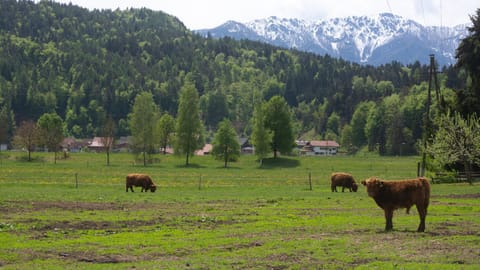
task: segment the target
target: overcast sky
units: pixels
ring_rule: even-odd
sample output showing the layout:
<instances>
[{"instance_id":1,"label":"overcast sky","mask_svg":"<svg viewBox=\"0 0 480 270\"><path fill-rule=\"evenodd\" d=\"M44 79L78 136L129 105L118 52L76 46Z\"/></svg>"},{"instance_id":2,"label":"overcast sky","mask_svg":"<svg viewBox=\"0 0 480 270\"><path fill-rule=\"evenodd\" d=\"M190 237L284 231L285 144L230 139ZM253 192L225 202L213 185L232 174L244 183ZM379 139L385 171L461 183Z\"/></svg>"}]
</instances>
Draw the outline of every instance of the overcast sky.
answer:
<instances>
[{"instance_id":1,"label":"overcast sky","mask_svg":"<svg viewBox=\"0 0 480 270\"><path fill-rule=\"evenodd\" d=\"M476 9L480 8L480 2L476 0L203 0L87 0L56 0L54 1L74 4L91 9L123 9L131 7L145 7L155 10L160 10L177 17L191 30L216 27L229 20L241 22L246 22L271 16L276 16L282 18L296 18L310 20L320 20L337 17L372 15L384 12L390 12L418 22L424 25L451 26L470 22L469 16L475 14Z\"/></svg>"}]
</instances>

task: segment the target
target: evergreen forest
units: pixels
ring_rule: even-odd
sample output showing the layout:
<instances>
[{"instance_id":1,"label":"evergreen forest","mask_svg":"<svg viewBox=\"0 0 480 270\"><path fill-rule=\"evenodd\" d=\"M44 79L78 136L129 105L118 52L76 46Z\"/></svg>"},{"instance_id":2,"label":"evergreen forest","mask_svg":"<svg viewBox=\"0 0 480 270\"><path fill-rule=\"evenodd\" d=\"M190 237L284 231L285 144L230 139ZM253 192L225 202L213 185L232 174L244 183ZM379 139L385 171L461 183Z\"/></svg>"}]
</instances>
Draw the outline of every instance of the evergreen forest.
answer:
<instances>
[{"instance_id":1,"label":"evergreen forest","mask_svg":"<svg viewBox=\"0 0 480 270\"><path fill-rule=\"evenodd\" d=\"M462 103L468 90L468 74L463 69L453 66L435 67L436 81L430 81L431 67L416 62L406 66L396 62L378 66L362 65L330 57L280 48L258 42L243 40L205 38L189 30L176 18L162 12L147 9L107 10L90 10L70 4L62 4L50 1L2 0L0 4L0 111L4 133L1 144L11 142L15 129L23 121L36 121L45 113L57 113L63 121L65 136L84 138L99 136L106 121L112 118L116 125L116 136L131 136L128 121L136 96L144 92L151 93L160 115L169 114L175 118L178 110L180 90L187 79L192 80L198 93L201 118L207 132L215 132L221 120L228 119L239 135L248 136L252 133L252 120L255 104L275 96L282 96L290 107L294 132L296 139L335 139L349 151L355 151L363 147L389 155L416 154L423 132L429 86L433 85L432 102L428 112L434 117L444 107L467 115L477 110Z\"/></svg>"}]
</instances>

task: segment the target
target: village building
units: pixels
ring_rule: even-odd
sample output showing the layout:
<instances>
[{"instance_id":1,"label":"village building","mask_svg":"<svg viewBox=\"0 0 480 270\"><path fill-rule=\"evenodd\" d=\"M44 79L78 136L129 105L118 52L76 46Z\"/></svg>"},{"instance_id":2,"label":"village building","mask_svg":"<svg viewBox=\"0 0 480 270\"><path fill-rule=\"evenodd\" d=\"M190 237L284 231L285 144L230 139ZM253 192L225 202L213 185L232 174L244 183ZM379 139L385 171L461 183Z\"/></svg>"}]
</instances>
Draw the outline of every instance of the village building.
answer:
<instances>
[{"instance_id":1,"label":"village building","mask_svg":"<svg viewBox=\"0 0 480 270\"><path fill-rule=\"evenodd\" d=\"M300 150L300 155L309 156L330 156L335 155L338 153L340 145L335 141L329 140L313 140L311 141L296 141L297 145L297 146Z\"/></svg>"}]
</instances>

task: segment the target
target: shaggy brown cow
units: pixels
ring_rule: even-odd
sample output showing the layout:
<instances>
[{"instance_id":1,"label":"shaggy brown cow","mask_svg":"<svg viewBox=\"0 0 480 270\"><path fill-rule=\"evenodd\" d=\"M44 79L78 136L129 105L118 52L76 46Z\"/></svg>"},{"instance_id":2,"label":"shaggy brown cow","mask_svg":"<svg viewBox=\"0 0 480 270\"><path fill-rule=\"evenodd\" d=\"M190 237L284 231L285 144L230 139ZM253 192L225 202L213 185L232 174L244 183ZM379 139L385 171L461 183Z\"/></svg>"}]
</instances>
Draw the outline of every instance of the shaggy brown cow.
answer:
<instances>
[{"instance_id":1,"label":"shaggy brown cow","mask_svg":"<svg viewBox=\"0 0 480 270\"><path fill-rule=\"evenodd\" d=\"M129 188L134 193L133 186L138 186L142 187L141 192L145 191L146 193L149 189L152 193L156 191L156 186L148 175L144 174L128 174L126 178L126 191L127 193Z\"/></svg>"},{"instance_id":2,"label":"shaggy brown cow","mask_svg":"<svg viewBox=\"0 0 480 270\"><path fill-rule=\"evenodd\" d=\"M411 206L416 205L420 218L420 223L417 232L425 232L425 220L429 203L430 193L430 186L429 182L426 178L422 177L416 179L393 181L387 181L379 179L375 177L372 177L361 182L366 186L368 195L373 198L378 206L384 210L386 222L385 230L393 230L393 225L392 221L393 215L393 211L400 208L406 208L408 213Z\"/></svg>"},{"instance_id":3,"label":"shaggy brown cow","mask_svg":"<svg viewBox=\"0 0 480 270\"><path fill-rule=\"evenodd\" d=\"M336 186L340 186L342 187L342 191L343 193L345 188L348 188L351 193L352 191L356 192L358 188L358 187L352 175L347 173L332 173L331 176L331 188L332 192L337 192Z\"/></svg>"}]
</instances>

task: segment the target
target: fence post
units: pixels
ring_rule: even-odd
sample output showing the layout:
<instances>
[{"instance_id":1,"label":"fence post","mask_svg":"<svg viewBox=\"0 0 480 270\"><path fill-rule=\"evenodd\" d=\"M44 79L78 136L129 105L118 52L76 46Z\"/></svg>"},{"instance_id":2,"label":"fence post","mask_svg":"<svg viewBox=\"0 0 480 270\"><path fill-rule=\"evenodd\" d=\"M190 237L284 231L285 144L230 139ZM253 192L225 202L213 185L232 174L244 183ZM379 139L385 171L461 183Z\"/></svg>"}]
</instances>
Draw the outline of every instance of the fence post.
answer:
<instances>
[{"instance_id":1,"label":"fence post","mask_svg":"<svg viewBox=\"0 0 480 270\"><path fill-rule=\"evenodd\" d=\"M200 174L198 186L198 189L201 190L201 189L202 175Z\"/></svg>"},{"instance_id":2,"label":"fence post","mask_svg":"<svg viewBox=\"0 0 480 270\"><path fill-rule=\"evenodd\" d=\"M78 189L78 173L75 173L75 188Z\"/></svg>"},{"instance_id":3,"label":"fence post","mask_svg":"<svg viewBox=\"0 0 480 270\"><path fill-rule=\"evenodd\" d=\"M311 192L312 190L312 185L311 176L311 172L309 172L309 186Z\"/></svg>"}]
</instances>

